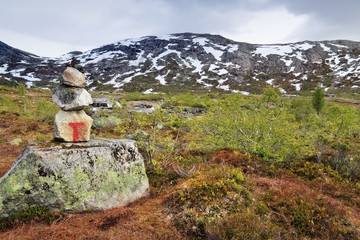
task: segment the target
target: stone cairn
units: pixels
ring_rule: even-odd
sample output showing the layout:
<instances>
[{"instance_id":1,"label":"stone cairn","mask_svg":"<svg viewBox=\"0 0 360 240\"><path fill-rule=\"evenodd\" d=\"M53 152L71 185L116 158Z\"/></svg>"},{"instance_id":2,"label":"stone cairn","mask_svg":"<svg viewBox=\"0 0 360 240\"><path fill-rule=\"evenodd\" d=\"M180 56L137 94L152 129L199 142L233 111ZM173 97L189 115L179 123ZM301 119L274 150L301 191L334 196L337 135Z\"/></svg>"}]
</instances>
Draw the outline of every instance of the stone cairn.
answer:
<instances>
[{"instance_id":1,"label":"stone cairn","mask_svg":"<svg viewBox=\"0 0 360 240\"><path fill-rule=\"evenodd\" d=\"M55 118L54 136L56 140L68 143L49 145L46 141L45 145L37 144L28 146L6 174L0 178L0 220L5 219L15 214L27 211L32 207L43 207L53 211L62 211L68 213L73 213L106 210L111 208L124 206L136 200L149 194L149 183L146 174L144 161L136 146L136 142L132 140L106 139L90 141L90 131L93 119L84 112L84 108L92 104L92 99L89 93L83 88L86 84L84 74L70 64L63 73L61 84L53 92L53 101L60 109Z\"/></svg>"},{"instance_id":2,"label":"stone cairn","mask_svg":"<svg viewBox=\"0 0 360 240\"><path fill-rule=\"evenodd\" d=\"M86 86L85 75L71 65L69 65L62 74L62 79L61 83L53 92L52 98L54 103L61 109L55 116L54 137L56 141L67 142L85 142L90 140L90 132L93 120L92 118L85 113L84 108L93 103L91 96L84 88Z\"/></svg>"}]
</instances>

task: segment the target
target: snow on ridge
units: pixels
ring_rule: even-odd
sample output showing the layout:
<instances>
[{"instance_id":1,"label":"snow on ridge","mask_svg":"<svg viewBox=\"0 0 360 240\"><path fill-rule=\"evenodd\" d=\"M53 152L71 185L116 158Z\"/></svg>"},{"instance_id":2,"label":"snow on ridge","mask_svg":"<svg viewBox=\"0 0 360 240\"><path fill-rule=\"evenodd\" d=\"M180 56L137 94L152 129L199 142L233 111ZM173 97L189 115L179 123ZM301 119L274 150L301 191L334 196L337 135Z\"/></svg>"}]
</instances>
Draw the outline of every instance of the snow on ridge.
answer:
<instances>
[{"instance_id":1,"label":"snow on ridge","mask_svg":"<svg viewBox=\"0 0 360 240\"><path fill-rule=\"evenodd\" d=\"M218 70L218 74L220 75L224 75L228 73L228 71L226 69L222 68Z\"/></svg>"},{"instance_id":2,"label":"snow on ridge","mask_svg":"<svg viewBox=\"0 0 360 240\"><path fill-rule=\"evenodd\" d=\"M156 36L156 38L162 40L166 40L168 41L174 39L179 39L179 37L177 36L175 36L171 34L165 34L167 35Z\"/></svg>"},{"instance_id":3,"label":"snow on ridge","mask_svg":"<svg viewBox=\"0 0 360 240\"><path fill-rule=\"evenodd\" d=\"M262 45L257 47L253 53L254 55L259 54L263 57L267 57L268 55L273 54L283 56L294 56L298 58L299 60L306 61L302 56L302 52L297 51L301 50L305 51L315 46L304 41L304 43L300 43L284 45ZM292 64L283 59L281 59L287 64Z\"/></svg>"},{"instance_id":4,"label":"snow on ridge","mask_svg":"<svg viewBox=\"0 0 360 240\"><path fill-rule=\"evenodd\" d=\"M280 59L284 62L287 67L289 67L293 62L290 58L290 60L284 58Z\"/></svg>"},{"instance_id":5,"label":"snow on ridge","mask_svg":"<svg viewBox=\"0 0 360 240\"><path fill-rule=\"evenodd\" d=\"M152 59L152 64L155 69L160 70L166 66L159 66L157 65L157 61L161 58L165 57L165 56L173 53L177 54L180 59L181 55L181 52L177 51L178 50L168 49L168 47L164 48L166 49L165 51L161 53L156 57Z\"/></svg>"},{"instance_id":6,"label":"snow on ridge","mask_svg":"<svg viewBox=\"0 0 360 240\"><path fill-rule=\"evenodd\" d=\"M197 79L196 82L200 84L205 86L206 87L212 87L214 86L203 81L204 80L209 78L206 76L201 76L201 78Z\"/></svg>"},{"instance_id":7,"label":"snow on ridge","mask_svg":"<svg viewBox=\"0 0 360 240\"><path fill-rule=\"evenodd\" d=\"M338 44L330 43L328 44L332 45L336 47L343 48L348 48L348 46Z\"/></svg>"},{"instance_id":8,"label":"snow on ridge","mask_svg":"<svg viewBox=\"0 0 360 240\"><path fill-rule=\"evenodd\" d=\"M196 43L202 46L205 46L209 41L209 39L202 37L197 37L192 39L193 43Z\"/></svg>"},{"instance_id":9,"label":"snow on ridge","mask_svg":"<svg viewBox=\"0 0 360 240\"><path fill-rule=\"evenodd\" d=\"M147 38L148 37L142 37L138 38L132 38L121 40L114 45L118 45L116 46L121 45L128 46L128 47L132 45L136 45L139 42Z\"/></svg>"},{"instance_id":10,"label":"snow on ridge","mask_svg":"<svg viewBox=\"0 0 360 240\"><path fill-rule=\"evenodd\" d=\"M90 64L95 64L103 60L110 59L117 55L126 55L125 53L120 50L116 50L118 51L107 51L99 53L95 52L91 53L87 58L92 58L91 60L87 61L86 60L82 58L81 61L81 63Z\"/></svg>"},{"instance_id":11,"label":"snow on ridge","mask_svg":"<svg viewBox=\"0 0 360 240\"><path fill-rule=\"evenodd\" d=\"M196 68L192 71L193 73L197 72L201 72L202 70L202 66L203 68L204 64L202 64L200 60L196 59L194 59L189 57L185 59L188 60L183 62L190 62L190 64L194 67Z\"/></svg>"},{"instance_id":12,"label":"snow on ridge","mask_svg":"<svg viewBox=\"0 0 360 240\"><path fill-rule=\"evenodd\" d=\"M120 82L116 82L114 85L114 88L119 88L123 86L127 83L131 82L133 78L137 76L144 75L144 73L138 72L134 74L133 75L128 77L124 79Z\"/></svg>"},{"instance_id":13,"label":"snow on ridge","mask_svg":"<svg viewBox=\"0 0 360 240\"><path fill-rule=\"evenodd\" d=\"M111 78L108 82L104 83L104 85L114 85L118 82L115 81L120 77L123 75L122 74L117 74Z\"/></svg>"},{"instance_id":14,"label":"snow on ridge","mask_svg":"<svg viewBox=\"0 0 360 240\"><path fill-rule=\"evenodd\" d=\"M138 55L137 53L137 59L135 60L129 60L128 62L129 66L137 66L146 61L146 58L143 56L145 52L142 49L141 51Z\"/></svg>"},{"instance_id":15,"label":"snow on ridge","mask_svg":"<svg viewBox=\"0 0 360 240\"><path fill-rule=\"evenodd\" d=\"M165 75L158 75L156 78L155 76L156 81L157 79L161 85L166 85L166 82L165 77L172 71L170 70L169 69Z\"/></svg>"},{"instance_id":16,"label":"snow on ridge","mask_svg":"<svg viewBox=\"0 0 360 240\"><path fill-rule=\"evenodd\" d=\"M227 51L230 52L234 52L239 50L239 46L235 44L231 44L227 46Z\"/></svg>"},{"instance_id":17,"label":"snow on ridge","mask_svg":"<svg viewBox=\"0 0 360 240\"><path fill-rule=\"evenodd\" d=\"M73 56L72 54L67 53L60 56L61 57L56 58L57 63L60 64L64 64L70 62ZM45 59L46 63L49 59Z\"/></svg>"},{"instance_id":18,"label":"snow on ridge","mask_svg":"<svg viewBox=\"0 0 360 240\"><path fill-rule=\"evenodd\" d=\"M218 66L214 64L210 64L208 71L211 71L217 73L219 75L224 75L228 73L228 69L227 71L225 68Z\"/></svg>"},{"instance_id":19,"label":"snow on ridge","mask_svg":"<svg viewBox=\"0 0 360 240\"><path fill-rule=\"evenodd\" d=\"M0 66L0 74L6 74L7 73L6 69L7 71L8 65L9 64L2 64L4 65Z\"/></svg>"},{"instance_id":20,"label":"snow on ridge","mask_svg":"<svg viewBox=\"0 0 360 240\"><path fill-rule=\"evenodd\" d=\"M294 48L295 47L298 49L305 51L310 49L314 47L314 45L312 45L306 42L305 42L301 44L294 44Z\"/></svg>"},{"instance_id":21,"label":"snow on ridge","mask_svg":"<svg viewBox=\"0 0 360 240\"><path fill-rule=\"evenodd\" d=\"M332 52L331 49L332 48L327 47L325 44L321 43L320 44L321 48L322 47L325 52Z\"/></svg>"},{"instance_id":22,"label":"snow on ridge","mask_svg":"<svg viewBox=\"0 0 360 240\"><path fill-rule=\"evenodd\" d=\"M26 75L21 75L21 71L22 72L26 70L25 68L21 69L15 69L9 72L13 77L15 77L22 78L31 82L36 81L41 81L41 79L34 77L33 73L29 73Z\"/></svg>"},{"instance_id":23,"label":"snow on ridge","mask_svg":"<svg viewBox=\"0 0 360 240\"><path fill-rule=\"evenodd\" d=\"M212 54L215 58L216 60L221 61L221 56L222 56L224 52L220 50L214 49L213 47L209 47L203 46L204 50L208 53Z\"/></svg>"},{"instance_id":24,"label":"snow on ridge","mask_svg":"<svg viewBox=\"0 0 360 240\"><path fill-rule=\"evenodd\" d=\"M257 47L253 54L259 54L263 57L266 57L271 54L283 55L288 54L293 52L293 49L288 45L264 45Z\"/></svg>"}]
</instances>

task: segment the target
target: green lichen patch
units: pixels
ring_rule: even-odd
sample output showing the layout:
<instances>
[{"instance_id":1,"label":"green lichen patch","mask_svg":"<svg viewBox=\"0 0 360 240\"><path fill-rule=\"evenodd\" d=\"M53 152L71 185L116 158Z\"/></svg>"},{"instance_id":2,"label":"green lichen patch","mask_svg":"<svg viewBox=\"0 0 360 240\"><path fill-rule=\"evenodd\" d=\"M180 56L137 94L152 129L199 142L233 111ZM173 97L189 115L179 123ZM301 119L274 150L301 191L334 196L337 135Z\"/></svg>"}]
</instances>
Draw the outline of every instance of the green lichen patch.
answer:
<instances>
[{"instance_id":1,"label":"green lichen patch","mask_svg":"<svg viewBox=\"0 0 360 240\"><path fill-rule=\"evenodd\" d=\"M4 178L0 180L0 216L5 217L18 212L24 211L30 207L44 207L51 210L62 210L68 212L81 212L95 210L101 210L124 205L146 194L148 189L148 181L145 171L143 159L137 151L134 142L117 140L100 141L89 144L82 144L86 147L72 148L68 149L60 148L41 148L37 147L29 148ZM93 144L97 147L89 147ZM119 153L114 156L114 152Z\"/></svg>"}]
</instances>

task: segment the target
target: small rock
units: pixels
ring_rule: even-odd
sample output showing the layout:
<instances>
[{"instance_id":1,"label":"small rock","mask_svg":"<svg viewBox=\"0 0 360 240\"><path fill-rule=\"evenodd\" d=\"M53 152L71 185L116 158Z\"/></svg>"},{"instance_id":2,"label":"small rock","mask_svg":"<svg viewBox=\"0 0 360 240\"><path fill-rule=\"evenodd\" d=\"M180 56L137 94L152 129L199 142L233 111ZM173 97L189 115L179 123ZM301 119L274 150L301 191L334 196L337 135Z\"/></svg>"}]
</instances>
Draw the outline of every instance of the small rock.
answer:
<instances>
[{"instance_id":1,"label":"small rock","mask_svg":"<svg viewBox=\"0 0 360 240\"><path fill-rule=\"evenodd\" d=\"M65 111L76 111L81 110L93 103L91 96L86 90L82 88L68 87L62 86L60 85L54 90L52 98L54 103L60 108Z\"/></svg>"},{"instance_id":2,"label":"small rock","mask_svg":"<svg viewBox=\"0 0 360 240\"><path fill-rule=\"evenodd\" d=\"M90 140L90 132L93 121L91 117L86 114L83 110L79 111L66 111L60 110L55 117L54 138L59 141L72 142L81 142Z\"/></svg>"},{"instance_id":3,"label":"small rock","mask_svg":"<svg viewBox=\"0 0 360 240\"><path fill-rule=\"evenodd\" d=\"M63 73L62 78L63 76L63 80L62 83L69 86L80 87L84 87L86 86L85 75L75 68L71 67L67 67Z\"/></svg>"}]
</instances>

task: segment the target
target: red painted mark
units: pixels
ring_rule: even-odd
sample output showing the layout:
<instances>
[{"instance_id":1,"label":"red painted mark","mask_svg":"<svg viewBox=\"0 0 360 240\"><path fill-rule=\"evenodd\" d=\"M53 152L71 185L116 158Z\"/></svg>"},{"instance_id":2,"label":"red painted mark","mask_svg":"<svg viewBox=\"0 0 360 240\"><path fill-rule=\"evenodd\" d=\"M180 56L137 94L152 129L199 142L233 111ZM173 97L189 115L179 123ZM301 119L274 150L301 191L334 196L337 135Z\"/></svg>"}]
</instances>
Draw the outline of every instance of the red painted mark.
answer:
<instances>
[{"instance_id":1,"label":"red painted mark","mask_svg":"<svg viewBox=\"0 0 360 240\"><path fill-rule=\"evenodd\" d=\"M79 129L80 128L85 126L85 123L83 122L69 122L68 124L73 130L73 142L78 141L80 132Z\"/></svg>"}]
</instances>

